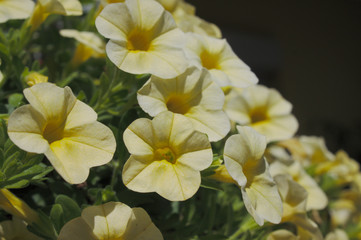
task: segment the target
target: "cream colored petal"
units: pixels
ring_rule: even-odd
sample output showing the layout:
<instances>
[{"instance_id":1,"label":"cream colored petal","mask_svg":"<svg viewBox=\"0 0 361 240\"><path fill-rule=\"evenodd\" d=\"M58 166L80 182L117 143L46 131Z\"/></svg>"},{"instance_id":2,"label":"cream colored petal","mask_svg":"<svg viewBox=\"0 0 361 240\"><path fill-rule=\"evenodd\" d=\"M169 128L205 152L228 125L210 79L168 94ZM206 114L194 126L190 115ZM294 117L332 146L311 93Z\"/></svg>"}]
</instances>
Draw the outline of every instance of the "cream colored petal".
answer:
<instances>
[{"instance_id":1,"label":"cream colored petal","mask_svg":"<svg viewBox=\"0 0 361 240\"><path fill-rule=\"evenodd\" d=\"M200 184L200 172L184 166L177 166L167 161L163 160L161 161L155 161L149 164L149 165L139 172L133 171L123 171L123 182L131 190L139 192L156 192L163 197L171 201L183 201L193 196L198 189ZM130 158L126 163L124 168L127 169L132 168L127 166L127 164L132 165L134 159ZM130 179L129 183L124 181L125 178ZM132 173L132 176L127 175Z\"/></svg>"},{"instance_id":2,"label":"cream colored petal","mask_svg":"<svg viewBox=\"0 0 361 240\"><path fill-rule=\"evenodd\" d=\"M82 211L81 217L89 226L95 236L97 236L97 239L121 239L127 228L128 223L132 215L132 209L128 206L122 203L118 202L109 202L102 205L96 206L92 206L88 207Z\"/></svg>"},{"instance_id":3,"label":"cream colored petal","mask_svg":"<svg viewBox=\"0 0 361 240\"><path fill-rule=\"evenodd\" d=\"M246 184L246 180L242 171L244 165L249 161L259 161L262 157L264 153L266 146L266 141L265 137L259 134L250 127L239 127L238 130L240 134L234 135L228 138L225 144L224 151L224 159L226 167L232 177L237 181L240 186L244 186Z\"/></svg>"},{"instance_id":4,"label":"cream colored petal","mask_svg":"<svg viewBox=\"0 0 361 240\"><path fill-rule=\"evenodd\" d=\"M89 172L89 168L92 167L102 165L107 163L112 159L116 145L114 136L110 129L104 125L98 122L87 124L80 127L69 129L64 132L64 138L58 141L53 142L50 146L50 148L45 154L56 170L67 182L74 184L82 183L87 179Z\"/></svg>"},{"instance_id":5,"label":"cream colored petal","mask_svg":"<svg viewBox=\"0 0 361 240\"><path fill-rule=\"evenodd\" d=\"M349 239L347 234L344 230L340 229L336 229L332 232L331 232L326 235L325 240L347 240Z\"/></svg>"},{"instance_id":6,"label":"cream colored petal","mask_svg":"<svg viewBox=\"0 0 361 240\"><path fill-rule=\"evenodd\" d=\"M24 90L24 94L26 98L33 107L42 114L47 120L51 119L55 119L60 121L59 117L65 118L75 105L76 99L69 87L61 88L51 83L40 83Z\"/></svg>"},{"instance_id":7,"label":"cream colored petal","mask_svg":"<svg viewBox=\"0 0 361 240\"><path fill-rule=\"evenodd\" d=\"M80 2L77 0L56 0L59 1L65 9L66 15L70 16L68 15L78 16L83 14L82 6Z\"/></svg>"},{"instance_id":8,"label":"cream colored petal","mask_svg":"<svg viewBox=\"0 0 361 240\"><path fill-rule=\"evenodd\" d=\"M248 211L254 218L259 225L263 225L263 219L273 223L279 223L282 218L283 213L282 201L278 191L277 187L270 174L265 159L262 159L266 165L264 172L256 175L251 179L247 179L247 186L242 188L242 194L246 207ZM247 169L244 169L245 172Z\"/></svg>"},{"instance_id":9,"label":"cream colored petal","mask_svg":"<svg viewBox=\"0 0 361 240\"><path fill-rule=\"evenodd\" d=\"M323 237L321 232L316 223L309 219L308 219L306 214L295 214L291 220L292 224L293 223L297 226L297 230L298 234L299 235L301 240L305 239L306 240L323 240Z\"/></svg>"},{"instance_id":10,"label":"cream colored petal","mask_svg":"<svg viewBox=\"0 0 361 240\"><path fill-rule=\"evenodd\" d=\"M4 0L0 1L0 23L6 22L7 20L14 19L24 19L29 17L33 10L34 6L34 2L30 0Z\"/></svg>"},{"instance_id":11,"label":"cream colored petal","mask_svg":"<svg viewBox=\"0 0 361 240\"><path fill-rule=\"evenodd\" d=\"M45 125L45 120L41 114L37 111L30 105L26 105L18 108L10 115L8 122L8 133L11 140L19 147L24 150L29 152L40 153L44 153L48 150L49 146L48 142L44 139L42 135L43 129Z\"/></svg>"},{"instance_id":12,"label":"cream colored petal","mask_svg":"<svg viewBox=\"0 0 361 240\"><path fill-rule=\"evenodd\" d=\"M323 209L327 206L328 202L328 198L324 192L312 177L310 176L303 170L303 173L300 178L297 182L303 187L305 188L308 193L307 203L306 206L306 210L310 210L314 209L319 210Z\"/></svg>"},{"instance_id":13,"label":"cream colored petal","mask_svg":"<svg viewBox=\"0 0 361 240\"><path fill-rule=\"evenodd\" d=\"M269 235L268 236L266 240L300 240L299 237L296 236L291 232L287 230L281 229L273 232Z\"/></svg>"},{"instance_id":14,"label":"cream colored petal","mask_svg":"<svg viewBox=\"0 0 361 240\"><path fill-rule=\"evenodd\" d=\"M186 153L180 156L177 160L177 162L194 169L200 171L205 169L210 166L212 157L213 156L211 147L206 149L200 150L199 150ZM192 139L190 143L191 144L192 143L196 144L198 142L194 141L197 139Z\"/></svg>"},{"instance_id":15,"label":"cream colored petal","mask_svg":"<svg viewBox=\"0 0 361 240\"><path fill-rule=\"evenodd\" d=\"M164 8L156 1L148 0L134 0L132 1L126 1L125 3L135 23L140 29L149 30L153 29L155 25L156 27L160 26L159 21L164 21L164 20L168 21L172 20L174 29L176 25L173 19L169 13L165 12ZM165 15L170 15L164 19Z\"/></svg>"},{"instance_id":16,"label":"cream colored petal","mask_svg":"<svg viewBox=\"0 0 361 240\"><path fill-rule=\"evenodd\" d=\"M162 94L158 89L159 87L151 81L149 79L138 92L137 95L137 99L140 106L143 110L151 116L153 117L162 112L168 110L166 105L165 100ZM167 81L161 81L165 83Z\"/></svg>"},{"instance_id":17,"label":"cream colored petal","mask_svg":"<svg viewBox=\"0 0 361 240\"><path fill-rule=\"evenodd\" d=\"M261 122L252 125L253 128L260 133L266 136L268 142L279 140L282 140L290 138L295 134L298 129L298 122L296 118L292 115L283 115L285 116L272 117L271 119Z\"/></svg>"},{"instance_id":18,"label":"cream colored petal","mask_svg":"<svg viewBox=\"0 0 361 240\"><path fill-rule=\"evenodd\" d=\"M56 0L41 0L37 1L39 2L45 14L46 13L53 14L57 14L66 15L66 11L60 1Z\"/></svg>"},{"instance_id":19,"label":"cream colored petal","mask_svg":"<svg viewBox=\"0 0 361 240\"><path fill-rule=\"evenodd\" d=\"M92 48L94 50L99 53L104 53L105 51L105 45L102 39L99 38L95 33L91 32L84 32L86 31L81 32L73 29L63 29L59 31L60 35L64 37L73 38L87 46Z\"/></svg>"},{"instance_id":20,"label":"cream colored petal","mask_svg":"<svg viewBox=\"0 0 361 240\"><path fill-rule=\"evenodd\" d=\"M86 104L78 100L77 99L74 106L68 115L66 120L65 129L69 129L81 126L82 125L91 123L97 120L97 115L95 111L90 107Z\"/></svg>"},{"instance_id":21,"label":"cream colored petal","mask_svg":"<svg viewBox=\"0 0 361 240\"><path fill-rule=\"evenodd\" d=\"M201 107L193 107L189 112L184 115L189 118L192 122L195 129L208 135L209 141L214 142L212 141L217 141L225 137L230 130L230 121L227 115L221 110L207 110Z\"/></svg>"},{"instance_id":22,"label":"cream colored petal","mask_svg":"<svg viewBox=\"0 0 361 240\"><path fill-rule=\"evenodd\" d=\"M153 224L149 216L144 209L140 208L132 208L133 213L131 217L127 226L127 230L125 234L122 239L127 240L163 240L163 237L161 233L157 227Z\"/></svg>"},{"instance_id":23,"label":"cream colored petal","mask_svg":"<svg viewBox=\"0 0 361 240\"><path fill-rule=\"evenodd\" d=\"M106 6L97 18L96 17L95 25L99 33L103 35L104 37L119 41L127 41L127 36L135 26L134 21L129 10L125 4L121 3L113 3L115 4L110 4Z\"/></svg>"},{"instance_id":24,"label":"cream colored petal","mask_svg":"<svg viewBox=\"0 0 361 240\"><path fill-rule=\"evenodd\" d=\"M154 134L151 120L147 119L137 119L125 130L123 136L123 140L129 152L134 155L139 156L146 156L153 155L154 140Z\"/></svg>"},{"instance_id":25,"label":"cream colored petal","mask_svg":"<svg viewBox=\"0 0 361 240\"><path fill-rule=\"evenodd\" d=\"M274 89L270 89L268 97L268 103L269 109L268 107L268 112L270 116L275 116L279 115L286 114L290 113L292 109L292 104L284 99L278 91Z\"/></svg>"},{"instance_id":26,"label":"cream colored petal","mask_svg":"<svg viewBox=\"0 0 361 240\"><path fill-rule=\"evenodd\" d=\"M207 137L205 134L195 131L192 122L187 118L182 115L178 114L174 114L171 131L169 137L169 143L172 147L178 157L183 154L211 148L211 146ZM210 164L212 160L209 159L206 164Z\"/></svg>"},{"instance_id":27,"label":"cream colored petal","mask_svg":"<svg viewBox=\"0 0 361 240\"><path fill-rule=\"evenodd\" d=\"M65 224L61 230L58 237L58 240L98 240L99 238L93 234L91 227L80 217L73 219Z\"/></svg>"}]
</instances>

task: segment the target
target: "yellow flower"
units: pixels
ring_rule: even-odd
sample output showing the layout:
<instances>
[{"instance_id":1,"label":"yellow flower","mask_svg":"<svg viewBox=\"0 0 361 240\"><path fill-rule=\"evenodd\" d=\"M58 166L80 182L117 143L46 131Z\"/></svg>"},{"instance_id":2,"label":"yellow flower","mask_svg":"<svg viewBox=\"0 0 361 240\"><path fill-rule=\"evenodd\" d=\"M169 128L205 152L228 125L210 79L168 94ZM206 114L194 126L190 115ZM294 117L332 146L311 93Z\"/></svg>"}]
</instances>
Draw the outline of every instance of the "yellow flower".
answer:
<instances>
[{"instance_id":1,"label":"yellow flower","mask_svg":"<svg viewBox=\"0 0 361 240\"><path fill-rule=\"evenodd\" d=\"M1 222L0 223L0 239L3 240L32 240L41 240L43 239L39 237L28 231L27 226L26 228L26 223L20 219L14 217L12 218L14 219Z\"/></svg>"},{"instance_id":2,"label":"yellow flower","mask_svg":"<svg viewBox=\"0 0 361 240\"><path fill-rule=\"evenodd\" d=\"M171 14L165 11L163 7L155 1L151 0L128 0L123 3L116 3L107 5L96 19L96 26L99 32L105 37L110 39L106 47L106 51L109 58L117 67L124 71L136 74L150 73L162 78L173 78L185 71L188 63L183 50L184 40L184 33L178 29Z\"/></svg>"},{"instance_id":3,"label":"yellow flower","mask_svg":"<svg viewBox=\"0 0 361 240\"><path fill-rule=\"evenodd\" d=\"M29 17L33 10L34 6L34 2L30 0L1 0L0 3L0 23L2 23L12 19L24 19Z\"/></svg>"},{"instance_id":4,"label":"yellow flower","mask_svg":"<svg viewBox=\"0 0 361 240\"><path fill-rule=\"evenodd\" d=\"M36 84L41 83L48 82L48 77L41 74L37 72L30 72L29 74L25 76L25 81L30 87Z\"/></svg>"},{"instance_id":5,"label":"yellow flower","mask_svg":"<svg viewBox=\"0 0 361 240\"><path fill-rule=\"evenodd\" d=\"M104 57L105 55L105 44L102 39L92 32L79 31L71 29L62 29L64 30L60 30L60 35L64 37L72 38L76 39L79 43L76 48L75 53L72 60L71 61L73 66L77 66L89 59L91 57Z\"/></svg>"},{"instance_id":6,"label":"yellow flower","mask_svg":"<svg viewBox=\"0 0 361 240\"><path fill-rule=\"evenodd\" d=\"M97 115L94 110L82 102L76 99L69 87L61 88L49 83L40 83L24 90L24 94L30 104L22 106L15 110L10 116L8 123L8 133L10 138L17 146L26 151L37 153L44 153L58 173L68 182L74 184L84 182L88 176L90 167L102 165L107 163L112 159L116 145L114 136L110 129L101 123L96 121Z\"/></svg>"},{"instance_id":7,"label":"yellow flower","mask_svg":"<svg viewBox=\"0 0 361 240\"><path fill-rule=\"evenodd\" d=\"M28 22L28 26L31 26L31 31L33 31L37 29L46 19L50 14L58 14L68 16L78 16L83 14L82 6L79 0L38 0L34 10Z\"/></svg>"},{"instance_id":8,"label":"yellow flower","mask_svg":"<svg viewBox=\"0 0 361 240\"><path fill-rule=\"evenodd\" d=\"M307 192L304 188L294 181L287 175L278 175L273 178L277 182L277 186L283 202L283 211L282 222L290 222L296 225L298 234L300 236L300 240L312 239L316 240L319 239L323 239L320 231L316 223L311 220L307 217L306 208Z\"/></svg>"},{"instance_id":9,"label":"yellow flower","mask_svg":"<svg viewBox=\"0 0 361 240\"><path fill-rule=\"evenodd\" d=\"M269 235L268 236L266 240L299 240L301 239L297 236L296 236L291 232L287 230L281 229L280 229L273 232Z\"/></svg>"},{"instance_id":10,"label":"yellow flower","mask_svg":"<svg viewBox=\"0 0 361 240\"><path fill-rule=\"evenodd\" d=\"M255 75L245 63L237 57L225 39L219 39L192 33L186 33L186 53L191 62L191 65L196 65L199 69L204 68L208 69L214 81L221 87L232 86L244 88L257 83L258 79Z\"/></svg>"},{"instance_id":11,"label":"yellow flower","mask_svg":"<svg viewBox=\"0 0 361 240\"><path fill-rule=\"evenodd\" d=\"M208 72L204 70L202 71L192 67L184 73L176 78L170 79L163 79L153 76L138 92L138 101L141 108L151 116L155 116L161 112L169 110L174 113L182 114L191 120L195 129L208 135L210 141L217 141L226 136L230 129L230 121L227 116L222 110L224 102L224 95L221 89L212 81Z\"/></svg>"},{"instance_id":12,"label":"yellow flower","mask_svg":"<svg viewBox=\"0 0 361 240\"><path fill-rule=\"evenodd\" d=\"M241 125L245 125L250 126L260 133L266 136L268 142L278 140L286 139L292 137L298 129L298 123L295 117L291 113L292 105L287 101L274 89L270 89L260 85L256 85L245 89L244 90L234 89L227 95L224 108L230 119Z\"/></svg>"},{"instance_id":13,"label":"yellow flower","mask_svg":"<svg viewBox=\"0 0 361 240\"><path fill-rule=\"evenodd\" d=\"M130 189L139 192L156 192L163 197L172 201L180 201L185 200L193 196L197 191L200 185L201 180L200 171L210 166L212 162L212 151L211 146L205 134L195 131L190 120L179 114L174 114L170 112L164 112L157 115L152 121L144 118L135 120L125 131L123 138L126 146L131 155L125 164L122 175L124 184Z\"/></svg>"},{"instance_id":14,"label":"yellow flower","mask_svg":"<svg viewBox=\"0 0 361 240\"><path fill-rule=\"evenodd\" d=\"M229 173L241 188L243 200L248 211L259 225L263 225L264 220L274 223L278 223L281 221L282 213L282 202L275 183L270 174L268 168L268 164L263 156L266 146L266 141L265 137L259 134L250 127L243 127L238 129L239 133L228 138L225 144L224 151L224 159L225 165Z\"/></svg>"},{"instance_id":15,"label":"yellow flower","mask_svg":"<svg viewBox=\"0 0 361 240\"><path fill-rule=\"evenodd\" d=\"M119 240L140 240L144 239L151 240L162 240L163 238L161 233L158 228L154 225L149 216L142 208L132 208L120 202L109 202L103 205L87 207L83 210L81 216L70 221L61 229L58 240L96 240L100 239Z\"/></svg>"},{"instance_id":16,"label":"yellow flower","mask_svg":"<svg viewBox=\"0 0 361 240\"><path fill-rule=\"evenodd\" d=\"M275 176L279 174L287 174L292 177L292 179L302 186L306 190L308 194L307 199L306 210L313 210L311 209L319 210L323 209L327 206L328 202L328 198L324 192L313 178L307 174L305 170L302 167L299 162L294 162L288 166L277 161L270 165L270 171L272 176Z\"/></svg>"},{"instance_id":17,"label":"yellow flower","mask_svg":"<svg viewBox=\"0 0 361 240\"><path fill-rule=\"evenodd\" d=\"M25 202L18 198L8 190L6 189L0 189L0 208L11 214L16 217L17 217L25 221L30 224L35 223L38 219L38 214L25 203Z\"/></svg>"}]
</instances>

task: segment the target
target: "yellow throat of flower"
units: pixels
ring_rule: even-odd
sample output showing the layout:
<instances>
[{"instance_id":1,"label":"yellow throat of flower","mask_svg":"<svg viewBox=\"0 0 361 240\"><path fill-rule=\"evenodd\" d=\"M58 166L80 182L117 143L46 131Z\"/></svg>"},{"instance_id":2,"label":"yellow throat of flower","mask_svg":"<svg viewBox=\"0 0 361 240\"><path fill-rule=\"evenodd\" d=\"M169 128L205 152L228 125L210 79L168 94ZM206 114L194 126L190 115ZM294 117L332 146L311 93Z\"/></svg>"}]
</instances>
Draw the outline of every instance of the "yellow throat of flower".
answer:
<instances>
[{"instance_id":1,"label":"yellow throat of flower","mask_svg":"<svg viewBox=\"0 0 361 240\"><path fill-rule=\"evenodd\" d=\"M265 108L256 108L250 112L250 116L251 124L256 124L260 123L264 121L267 121L269 118L267 111Z\"/></svg>"},{"instance_id":2,"label":"yellow throat of flower","mask_svg":"<svg viewBox=\"0 0 361 240\"><path fill-rule=\"evenodd\" d=\"M169 147L164 147L166 148L161 148L157 149L154 153L154 160L159 161L165 160L173 164L175 164L177 159L176 160L176 155L174 153Z\"/></svg>"},{"instance_id":3,"label":"yellow throat of flower","mask_svg":"<svg viewBox=\"0 0 361 240\"><path fill-rule=\"evenodd\" d=\"M166 102L166 107L167 105L168 110L174 113L185 114L189 111L191 107L189 103L189 96L185 95L182 95L174 94L170 96Z\"/></svg>"},{"instance_id":4,"label":"yellow throat of flower","mask_svg":"<svg viewBox=\"0 0 361 240\"><path fill-rule=\"evenodd\" d=\"M43 136L49 143L50 144L54 142L62 139L64 134L65 121L49 121L45 126L43 132Z\"/></svg>"},{"instance_id":5,"label":"yellow throat of flower","mask_svg":"<svg viewBox=\"0 0 361 240\"><path fill-rule=\"evenodd\" d=\"M151 36L151 32L148 32L143 30L135 29L129 34L128 39L127 47L129 51L137 52L138 51L148 51L150 48L151 43L152 39Z\"/></svg>"}]
</instances>

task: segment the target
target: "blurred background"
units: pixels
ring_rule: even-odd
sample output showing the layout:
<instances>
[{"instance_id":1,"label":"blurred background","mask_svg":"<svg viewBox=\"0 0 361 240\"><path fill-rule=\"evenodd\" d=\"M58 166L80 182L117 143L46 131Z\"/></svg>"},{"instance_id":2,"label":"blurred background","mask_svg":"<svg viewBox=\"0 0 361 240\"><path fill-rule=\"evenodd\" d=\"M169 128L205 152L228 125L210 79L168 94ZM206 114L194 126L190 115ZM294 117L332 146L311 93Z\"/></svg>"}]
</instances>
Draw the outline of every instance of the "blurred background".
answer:
<instances>
[{"instance_id":1,"label":"blurred background","mask_svg":"<svg viewBox=\"0 0 361 240\"><path fill-rule=\"evenodd\" d=\"M329 150L335 152L342 148L353 158L361 162L361 0L355 0L253 0L188 0L196 7L198 16L219 26L224 37L230 44L235 52L255 73L259 78L261 84L274 88L280 91L284 98L293 103L293 112L301 124L297 135L307 135L324 136Z\"/></svg>"}]
</instances>

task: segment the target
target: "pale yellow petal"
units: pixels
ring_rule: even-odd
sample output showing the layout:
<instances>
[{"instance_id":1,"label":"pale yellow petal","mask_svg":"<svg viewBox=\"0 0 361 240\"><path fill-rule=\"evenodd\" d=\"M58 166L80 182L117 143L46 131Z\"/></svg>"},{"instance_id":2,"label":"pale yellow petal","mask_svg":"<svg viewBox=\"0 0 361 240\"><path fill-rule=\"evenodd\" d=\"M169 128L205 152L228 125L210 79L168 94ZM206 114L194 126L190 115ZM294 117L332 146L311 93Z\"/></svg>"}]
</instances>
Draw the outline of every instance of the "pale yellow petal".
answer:
<instances>
[{"instance_id":1,"label":"pale yellow petal","mask_svg":"<svg viewBox=\"0 0 361 240\"><path fill-rule=\"evenodd\" d=\"M282 218L283 213L282 201L278 192L277 187L266 167L263 173L256 175L252 180L250 184L247 183L246 187L242 189L242 194L246 207L248 211L254 218L259 225L263 225L263 219L276 224L280 222ZM251 179L247 179L248 181Z\"/></svg>"},{"instance_id":2,"label":"pale yellow petal","mask_svg":"<svg viewBox=\"0 0 361 240\"><path fill-rule=\"evenodd\" d=\"M59 1L65 9L66 15L71 16L69 15L77 16L82 15L83 12L81 3L77 0L56 0Z\"/></svg>"},{"instance_id":3,"label":"pale yellow petal","mask_svg":"<svg viewBox=\"0 0 361 240\"><path fill-rule=\"evenodd\" d=\"M65 224L61 230L59 234L58 240L98 240L97 236L94 235L91 227L80 217L73 219Z\"/></svg>"},{"instance_id":4,"label":"pale yellow petal","mask_svg":"<svg viewBox=\"0 0 361 240\"><path fill-rule=\"evenodd\" d=\"M264 153L266 146L266 141L265 137L259 134L250 127L239 127L238 130L240 134L234 135L228 138L225 144L224 151L224 158L227 169L232 177L237 181L240 186L244 186L246 180L242 171L243 166L249 161L251 162L253 161L258 162L262 157Z\"/></svg>"},{"instance_id":5,"label":"pale yellow petal","mask_svg":"<svg viewBox=\"0 0 361 240\"><path fill-rule=\"evenodd\" d=\"M344 230L340 229L335 229L335 230L331 232L326 235L325 240L347 240L349 239L347 234Z\"/></svg>"},{"instance_id":6,"label":"pale yellow petal","mask_svg":"<svg viewBox=\"0 0 361 240\"><path fill-rule=\"evenodd\" d=\"M59 31L59 32L61 36L75 39L81 43L89 47L95 51L99 54L105 53L105 44L102 39L98 37L99 36L92 32L79 31L72 29L63 29Z\"/></svg>"},{"instance_id":7,"label":"pale yellow petal","mask_svg":"<svg viewBox=\"0 0 361 240\"><path fill-rule=\"evenodd\" d=\"M127 226L127 230L125 234L122 239L127 240L163 240L163 237L161 233L157 227L152 222L149 216L145 211L144 209L140 208L132 208L133 213L131 217Z\"/></svg>"},{"instance_id":8,"label":"pale yellow petal","mask_svg":"<svg viewBox=\"0 0 361 240\"><path fill-rule=\"evenodd\" d=\"M22 149L29 152L39 153L43 153L47 151L49 147L49 143L44 138L42 135L45 124L46 123L44 117L30 105L26 105L20 107L13 112L10 116L8 122L8 133L11 140L18 146Z\"/></svg>"},{"instance_id":9,"label":"pale yellow petal","mask_svg":"<svg viewBox=\"0 0 361 240\"><path fill-rule=\"evenodd\" d=\"M66 120L65 129L69 129L82 126L82 125L86 124L91 123L97 120L97 115L95 111L90 107L84 103L78 100L77 100L74 105L72 109L68 115Z\"/></svg>"},{"instance_id":10,"label":"pale yellow petal","mask_svg":"<svg viewBox=\"0 0 361 240\"><path fill-rule=\"evenodd\" d=\"M231 126L230 125L230 121L227 115L221 110L208 110L201 107L194 107L184 116L188 117L192 121L194 128L201 132L208 134L209 141L217 141L225 137L230 130Z\"/></svg>"},{"instance_id":11,"label":"pale yellow petal","mask_svg":"<svg viewBox=\"0 0 361 240\"><path fill-rule=\"evenodd\" d=\"M273 232L269 235L268 236L266 240L299 240L299 237L298 237L291 232L287 230L281 229Z\"/></svg>"},{"instance_id":12,"label":"pale yellow petal","mask_svg":"<svg viewBox=\"0 0 361 240\"><path fill-rule=\"evenodd\" d=\"M95 236L97 236L97 239L118 239L122 237L126 230L128 222L131 217L132 213L132 209L128 206L122 203L118 202L109 202L102 205L89 207L83 210L81 217L83 221L87 223Z\"/></svg>"},{"instance_id":13,"label":"pale yellow petal","mask_svg":"<svg viewBox=\"0 0 361 240\"><path fill-rule=\"evenodd\" d=\"M65 120L65 118L75 105L76 99L69 87L61 88L51 83L40 83L24 90L24 94L26 98L32 106L34 108L42 114L46 120L55 119L59 121ZM62 117L64 119L58 119Z\"/></svg>"},{"instance_id":14,"label":"pale yellow petal","mask_svg":"<svg viewBox=\"0 0 361 240\"><path fill-rule=\"evenodd\" d=\"M50 148L45 154L56 170L66 181L73 184L82 183L87 179L89 172L89 168L92 167L102 165L107 163L112 159L116 145L114 136L110 129L104 125L98 122L94 122L77 128L67 129L64 133L64 138L58 141L51 143Z\"/></svg>"},{"instance_id":15,"label":"pale yellow petal","mask_svg":"<svg viewBox=\"0 0 361 240\"><path fill-rule=\"evenodd\" d=\"M0 23L2 23L12 19L24 19L29 17L33 10L34 6L34 2L30 0L3 0L1 1L0 2Z\"/></svg>"},{"instance_id":16,"label":"pale yellow petal","mask_svg":"<svg viewBox=\"0 0 361 240\"><path fill-rule=\"evenodd\" d=\"M137 119L124 131L123 138L125 144L127 148L130 153L137 156L152 155L154 150L153 151L154 132L153 134L152 124L151 120L147 119Z\"/></svg>"}]
</instances>

